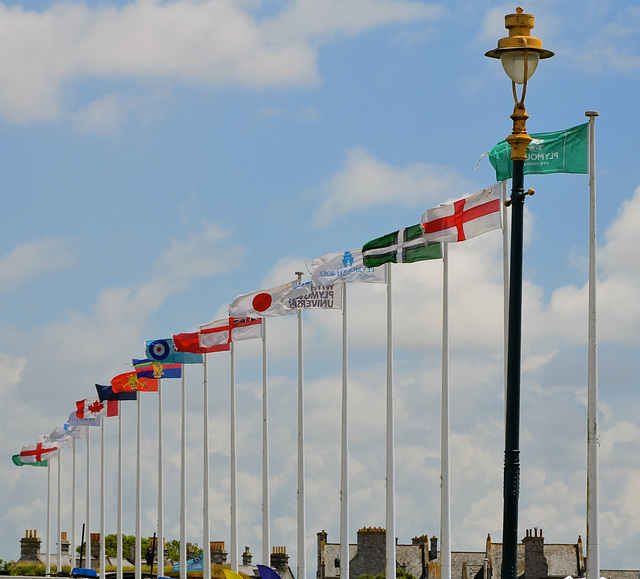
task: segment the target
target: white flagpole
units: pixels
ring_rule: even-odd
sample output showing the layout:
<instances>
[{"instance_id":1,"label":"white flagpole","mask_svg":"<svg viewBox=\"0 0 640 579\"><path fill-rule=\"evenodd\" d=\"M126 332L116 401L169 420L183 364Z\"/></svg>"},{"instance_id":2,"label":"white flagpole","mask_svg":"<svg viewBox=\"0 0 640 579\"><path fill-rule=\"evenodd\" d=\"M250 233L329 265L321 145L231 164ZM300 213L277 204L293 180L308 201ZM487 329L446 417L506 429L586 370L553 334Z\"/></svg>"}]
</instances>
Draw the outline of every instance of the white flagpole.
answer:
<instances>
[{"instance_id":1,"label":"white flagpole","mask_svg":"<svg viewBox=\"0 0 640 579\"><path fill-rule=\"evenodd\" d=\"M117 475L118 479L117 484L117 572L117 579L123 579L123 556L122 533L122 525L123 511L122 500L123 496L122 479L122 401L118 401L118 437L117 460Z\"/></svg>"},{"instance_id":2,"label":"white flagpole","mask_svg":"<svg viewBox=\"0 0 640 579\"><path fill-rule=\"evenodd\" d=\"M62 449L58 448L58 461L57 484L57 490L58 494L57 499L57 574L59 575L62 571L62 552L61 529L61 459Z\"/></svg>"},{"instance_id":3,"label":"white flagpole","mask_svg":"<svg viewBox=\"0 0 640 579\"><path fill-rule=\"evenodd\" d=\"M209 477L210 473L209 442L209 413L208 390L208 357L205 352L203 355L203 543L202 547L203 551L203 579L211 579L211 560L210 537L210 517L209 512L210 504Z\"/></svg>"},{"instance_id":4,"label":"white flagpole","mask_svg":"<svg viewBox=\"0 0 640 579\"><path fill-rule=\"evenodd\" d=\"M238 538L237 515L237 467L236 444L236 417L235 394L235 352L234 343L230 342L230 362L231 366L230 373L230 472L230 564L231 570L237 573L238 569Z\"/></svg>"},{"instance_id":5,"label":"white flagpole","mask_svg":"<svg viewBox=\"0 0 640 579\"><path fill-rule=\"evenodd\" d=\"M304 407L303 384L303 359L302 336L302 309L297 309L297 316L298 340L298 481L297 504L297 579L306 579L306 556L305 533L306 527L305 514L305 464L304 441ZM300 286L303 273L301 272L296 272L298 283Z\"/></svg>"},{"instance_id":6,"label":"white flagpole","mask_svg":"<svg viewBox=\"0 0 640 579\"><path fill-rule=\"evenodd\" d=\"M141 560L142 556L141 541L141 398L139 390L137 396L137 437L136 466L135 512L135 579L141 579Z\"/></svg>"},{"instance_id":7,"label":"white flagpole","mask_svg":"<svg viewBox=\"0 0 640 579\"><path fill-rule=\"evenodd\" d=\"M595 157L595 118L600 114L595 111L589 111L584 114L589 118L589 173L590 207L589 262L588 347L588 425L587 448L587 579L600 579L599 528L599 473L598 450L599 438L598 415L598 379L597 356L596 313L596 287L597 283L596 240L596 180Z\"/></svg>"},{"instance_id":8,"label":"white flagpole","mask_svg":"<svg viewBox=\"0 0 640 579\"><path fill-rule=\"evenodd\" d=\"M393 376L393 352L392 329L392 287L391 264L386 263L387 289L387 412L386 421L387 427L386 440L386 563L385 568L387 577L395 577L396 573L395 517L395 476L394 453L394 399Z\"/></svg>"},{"instance_id":9,"label":"white flagpole","mask_svg":"<svg viewBox=\"0 0 640 579\"><path fill-rule=\"evenodd\" d=\"M157 576L164 575L164 528L163 469L164 458L163 447L163 409L162 386L162 381L160 378L158 381L158 470L157 474L158 478L157 483L158 487L157 498L158 502L157 507L157 534L156 545L157 567Z\"/></svg>"},{"instance_id":10,"label":"white flagpole","mask_svg":"<svg viewBox=\"0 0 640 579\"><path fill-rule=\"evenodd\" d=\"M91 537L90 533L91 525L90 494L90 428L92 427L87 427L86 432L87 437L86 442L86 514L85 545L85 564L86 568L92 568L91 543Z\"/></svg>"},{"instance_id":11,"label":"white flagpole","mask_svg":"<svg viewBox=\"0 0 640 579\"><path fill-rule=\"evenodd\" d=\"M186 540L186 389L185 366L183 363L181 370L182 377L181 381L182 387L182 401L181 424L181 473L180 478L181 482L180 487L180 564L179 573L180 579L187 579L186 563L187 559Z\"/></svg>"},{"instance_id":12,"label":"white flagpole","mask_svg":"<svg viewBox=\"0 0 640 579\"><path fill-rule=\"evenodd\" d=\"M105 533L106 526L105 521L105 461L104 457L105 449L105 418L101 418L101 456L100 479L100 575L101 579L105 579L106 556Z\"/></svg>"},{"instance_id":13,"label":"white flagpole","mask_svg":"<svg viewBox=\"0 0 640 579\"><path fill-rule=\"evenodd\" d=\"M73 451L72 468L72 491L71 514L71 530L70 553L70 566L72 570L76 565L76 438L73 436L72 447Z\"/></svg>"},{"instance_id":14,"label":"white flagpole","mask_svg":"<svg viewBox=\"0 0 640 579\"><path fill-rule=\"evenodd\" d=\"M45 558L46 562L46 575L50 577L50 528L51 506L51 459L47 459L47 473L48 478L47 503L46 532L46 538L45 542L46 548ZM60 449L58 449L58 454L60 454Z\"/></svg>"},{"instance_id":15,"label":"white flagpole","mask_svg":"<svg viewBox=\"0 0 640 579\"><path fill-rule=\"evenodd\" d=\"M347 283L343 282L342 287L342 398L341 455L340 530L340 579L349 579L349 487L348 464L348 394L347 390L348 376L348 351L347 328Z\"/></svg>"},{"instance_id":16,"label":"white flagpole","mask_svg":"<svg viewBox=\"0 0 640 579\"><path fill-rule=\"evenodd\" d=\"M232 341L229 345L231 368L231 382L230 405L231 418L230 419L231 430L230 434L231 450L231 457L230 472L231 476L230 485L230 516L231 514L230 528L231 534L229 544L229 560L232 571L238 572L238 460L236 454L236 362L235 345Z\"/></svg>"},{"instance_id":17,"label":"white flagpole","mask_svg":"<svg viewBox=\"0 0 640 579\"><path fill-rule=\"evenodd\" d=\"M270 566L270 520L269 453L268 418L268 390L267 367L267 319L263 317L261 321L262 329L262 350L263 372L263 449L262 456L263 460L262 473L262 564L266 566Z\"/></svg>"},{"instance_id":18,"label":"white flagpole","mask_svg":"<svg viewBox=\"0 0 640 579\"><path fill-rule=\"evenodd\" d=\"M448 243L441 243L443 262L443 310L442 333L442 375L441 442L441 572L441 579L451 579L451 524L450 501L450 448L449 444L450 434L449 393L449 329L448 300Z\"/></svg>"}]
</instances>

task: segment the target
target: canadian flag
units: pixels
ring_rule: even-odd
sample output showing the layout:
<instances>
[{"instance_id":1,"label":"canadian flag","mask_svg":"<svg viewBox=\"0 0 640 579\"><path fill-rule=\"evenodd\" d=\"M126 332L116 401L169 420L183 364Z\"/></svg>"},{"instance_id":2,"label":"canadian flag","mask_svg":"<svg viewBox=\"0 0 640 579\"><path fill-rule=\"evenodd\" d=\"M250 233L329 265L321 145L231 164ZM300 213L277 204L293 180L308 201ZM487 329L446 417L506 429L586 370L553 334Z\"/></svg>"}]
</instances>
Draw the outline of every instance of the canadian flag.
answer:
<instances>
[{"instance_id":1,"label":"canadian flag","mask_svg":"<svg viewBox=\"0 0 640 579\"><path fill-rule=\"evenodd\" d=\"M445 205L427 210L422 216L421 222L425 241L457 242L466 240L491 230L501 229L500 198L500 184L497 184L452 204Z\"/></svg>"},{"instance_id":2,"label":"canadian flag","mask_svg":"<svg viewBox=\"0 0 640 579\"><path fill-rule=\"evenodd\" d=\"M89 398L76 402L76 417L80 419L87 418L109 417L118 416L118 400L106 400L102 402L97 398Z\"/></svg>"}]
</instances>

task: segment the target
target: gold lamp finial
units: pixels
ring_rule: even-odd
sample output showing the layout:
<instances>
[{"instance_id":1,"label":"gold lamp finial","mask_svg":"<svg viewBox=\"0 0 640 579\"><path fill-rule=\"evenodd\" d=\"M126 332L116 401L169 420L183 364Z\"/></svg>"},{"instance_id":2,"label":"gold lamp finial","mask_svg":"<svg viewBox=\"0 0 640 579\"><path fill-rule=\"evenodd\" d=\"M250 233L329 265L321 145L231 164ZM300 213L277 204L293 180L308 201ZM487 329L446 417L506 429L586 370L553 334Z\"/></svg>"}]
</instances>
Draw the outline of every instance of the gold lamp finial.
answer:
<instances>
[{"instance_id":1,"label":"gold lamp finial","mask_svg":"<svg viewBox=\"0 0 640 579\"><path fill-rule=\"evenodd\" d=\"M505 16L505 27L509 32L509 36L498 40L497 48L487 52L485 56L499 59L505 51L526 49L536 52L540 59L550 58L555 54L547 49L542 48L541 40L530 35L530 31L534 28L535 16L530 14L524 14L522 7L518 7L515 14L510 14Z\"/></svg>"},{"instance_id":2,"label":"gold lamp finial","mask_svg":"<svg viewBox=\"0 0 640 579\"><path fill-rule=\"evenodd\" d=\"M526 133L526 122L528 118L524 104L527 82L535 72L539 60L553 57L554 53L543 48L540 39L533 37L530 33L534 26L534 16L530 14L525 14L522 7L516 7L516 14L509 14L505 16L505 27L509 32L509 36L498 40L497 48L484 53L487 57L499 59L506 73L512 81L512 87L515 105L511 118L513 122L513 133L506 139L511 147L511 159L516 160L526 160L527 147L532 138ZM517 98L516 85L523 85L521 97Z\"/></svg>"}]
</instances>

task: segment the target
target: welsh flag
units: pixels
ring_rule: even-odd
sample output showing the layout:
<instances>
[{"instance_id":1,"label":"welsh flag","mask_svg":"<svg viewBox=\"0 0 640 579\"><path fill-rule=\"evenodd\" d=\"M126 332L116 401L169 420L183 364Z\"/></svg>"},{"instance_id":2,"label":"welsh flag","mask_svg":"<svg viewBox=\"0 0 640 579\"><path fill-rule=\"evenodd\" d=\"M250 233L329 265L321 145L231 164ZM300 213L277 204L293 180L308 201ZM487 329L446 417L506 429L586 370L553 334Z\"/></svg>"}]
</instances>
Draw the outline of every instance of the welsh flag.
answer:
<instances>
[{"instance_id":1,"label":"welsh flag","mask_svg":"<svg viewBox=\"0 0 640 579\"><path fill-rule=\"evenodd\" d=\"M367 242L362 248L364 266L369 268L381 266L386 263L409 263L426 260L442 258L441 247L439 243L426 244L421 226L418 224L383 236Z\"/></svg>"}]
</instances>

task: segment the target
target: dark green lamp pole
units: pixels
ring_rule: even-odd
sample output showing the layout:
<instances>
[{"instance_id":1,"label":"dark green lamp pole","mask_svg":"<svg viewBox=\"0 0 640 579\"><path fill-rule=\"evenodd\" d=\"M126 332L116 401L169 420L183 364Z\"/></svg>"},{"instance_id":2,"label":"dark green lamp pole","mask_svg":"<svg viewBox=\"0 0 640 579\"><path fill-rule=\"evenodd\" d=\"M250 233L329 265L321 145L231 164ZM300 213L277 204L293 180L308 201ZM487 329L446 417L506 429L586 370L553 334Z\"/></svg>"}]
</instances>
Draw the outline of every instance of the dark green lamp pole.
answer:
<instances>
[{"instance_id":1,"label":"dark green lamp pole","mask_svg":"<svg viewBox=\"0 0 640 579\"><path fill-rule=\"evenodd\" d=\"M498 48L488 52L486 56L500 59L507 75L511 78L515 106L512 116L513 130L506 140L511 145L512 183L511 199L505 203L511 206L512 213L508 321L507 365L505 411L505 431L503 532L501 579L518 579L517 553L518 539L518 504L520 471L519 450L522 310L523 232L524 201L527 194L533 194L533 190L524 193L524 163L531 138L526 131L527 115L524 104L527 82L534 72L540 59L552 57L553 53L543 48L539 39L530 36L530 31L534 26L534 15L523 14L522 8L516 8L516 14L505 15L505 26L509 31L509 37L498 40ZM523 85L521 98L517 97L516 84Z\"/></svg>"}]
</instances>

